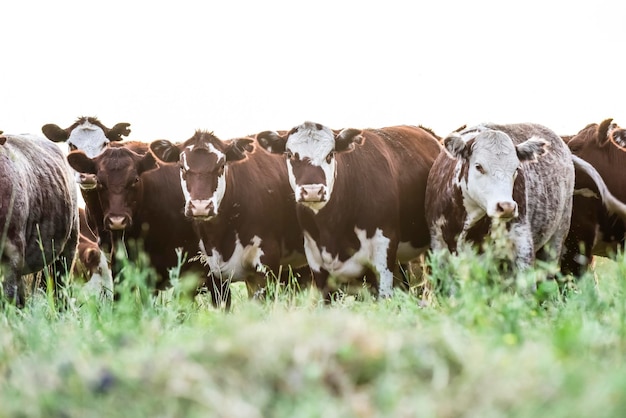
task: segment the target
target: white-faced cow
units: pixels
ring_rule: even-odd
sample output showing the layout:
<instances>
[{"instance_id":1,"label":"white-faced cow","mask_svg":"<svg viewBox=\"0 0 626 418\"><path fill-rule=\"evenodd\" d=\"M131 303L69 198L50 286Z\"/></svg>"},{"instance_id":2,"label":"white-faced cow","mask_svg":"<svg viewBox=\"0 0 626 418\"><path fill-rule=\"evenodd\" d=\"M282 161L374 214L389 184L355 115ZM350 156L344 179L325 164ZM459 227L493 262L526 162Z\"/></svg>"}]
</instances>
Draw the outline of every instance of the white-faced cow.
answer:
<instances>
[{"instance_id":1,"label":"white-faced cow","mask_svg":"<svg viewBox=\"0 0 626 418\"><path fill-rule=\"evenodd\" d=\"M159 167L150 152L140 154L127 147L109 147L96 157L90 158L81 151L71 151L66 158L75 171L95 175L97 185L95 192L102 210L102 224L105 229L123 237L129 251L129 258L135 259L141 249L148 255L151 266L156 270L157 276L156 289L163 289L169 286L169 269L176 267L178 260L176 249L181 248L190 258L198 252L197 240L191 224L185 219L180 209L185 202L180 185L177 165L164 164ZM180 272L194 271L200 274L205 269L198 263L184 263ZM113 272L120 271L115 265L117 260L112 256Z\"/></svg>"},{"instance_id":2,"label":"white-faced cow","mask_svg":"<svg viewBox=\"0 0 626 418\"><path fill-rule=\"evenodd\" d=\"M0 236L0 265L4 297L20 306L24 304L24 289L22 275L39 272L52 263L54 271L53 277L56 283L66 277L76 251L79 224L76 188L72 179L73 175L65 160L65 156L57 146L42 138L28 135L11 135L5 134L0 136L0 227L2 232Z\"/></svg>"},{"instance_id":3,"label":"white-faced cow","mask_svg":"<svg viewBox=\"0 0 626 418\"><path fill-rule=\"evenodd\" d=\"M208 265L218 286L228 289L223 282L234 281L245 281L250 296L261 296L268 280L267 273L272 272L276 277L289 271L289 265L294 271L306 265L301 234L297 222L293 197L288 181L286 168L281 158L262 151L253 151L253 138L246 137L223 141L206 131L196 131L192 137L184 142L176 145L166 140L153 141L150 146L153 154L163 161L178 162L180 169L180 182L185 196L184 209L185 215L194 221L204 260ZM310 272L302 277L305 281L310 276Z\"/></svg>"},{"instance_id":4,"label":"white-faced cow","mask_svg":"<svg viewBox=\"0 0 626 418\"><path fill-rule=\"evenodd\" d=\"M430 243L424 215L424 197L428 172L441 147L435 136L421 127L400 126L377 129L346 129L336 132L318 123L306 122L286 133L264 132L256 136L258 143L271 152L285 155L291 187L295 195L299 223L304 235L305 252L317 286L328 302L338 285L360 283L364 277L373 293L381 297L391 296L397 260L407 262L424 252Z\"/></svg>"},{"instance_id":5,"label":"white-faced cow","mask_svg":"<svg viewBox=\"0 0 626 418\"><path fill-rule=\"evenodd\" d=\"M546 260L558 260L570 222L574 181L574 167L569 150L561 138L545 127L535 124L519 124L505 125L485 124L455 132L444 139L445 152L441 154L431 169L426 195L426 216L431 230L431 245L433 250L448 249L455 252L462 242L481 243L491 224L497 220L507 221L507 228L514 252L512 261L516 267L522 269L531 265L537 255Z\"/></svg>"},{"instance_id":6,"label":"white-faced cow","mask_svg":"<svg viewBox=\"0 0 626 418\"><path fill-rule=\"evenodd\" d=\"M623 246L626 224L619 211L607 203L607 198L603 197L594 180L584 172L577 169L571 227L566 242L566 250L560 265L564 274L571 273L577 277L585 272L594 255L609 256L616 253L618 247ZM611 193L622 202L626 202L626 182L621 169L626 166L626 130L613 123L613 119L607 119L599 124L595 123L588 125L575 135L564 137L573 154L588 162L597 170Z\"/></svg>"}]
</instances>

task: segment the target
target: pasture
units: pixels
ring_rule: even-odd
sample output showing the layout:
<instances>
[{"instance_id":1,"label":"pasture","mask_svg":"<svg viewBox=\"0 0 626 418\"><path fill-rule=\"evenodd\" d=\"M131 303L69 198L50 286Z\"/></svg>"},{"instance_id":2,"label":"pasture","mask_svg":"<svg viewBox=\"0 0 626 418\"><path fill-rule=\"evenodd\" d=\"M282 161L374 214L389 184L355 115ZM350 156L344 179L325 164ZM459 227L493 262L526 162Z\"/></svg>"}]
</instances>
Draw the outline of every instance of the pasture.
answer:
<instances>
[{"instance_id":1,"label":"pasture","mask_svg":"<svg viewBox=\"0 0 626 418\"><path fill-rule=\"evenodd\" d=\"M82 298L76 284L66 288L67 303L61 308L42 292L33 295L22 310L4 305L0 320L0 417L93 417L109 416L192 417L564 417L621 417L626 409L626 281L626 259L619 255L616 262L601 259L594 269L562 295L555 283L540 281L553 267L546 264L508 281L494 267L492 250L479 257L468 249L442 263L435 256L429 281L441 284L439 291L418 296L418 285L409 292L396 291L392 298L375 301L366 296L344 296L327 307L315 289L270 288L266 301L249 301L243 285L234 286L232 313L212 307L209 296L199 295L193 301L184 296L188 280L173 275L174 287L156 297L147 288L148 270L129 264L124 269L124 279L117 287L119 300L110 304ZM529 290L528 280L540 279L537 291Z\"/></svg>"}]
</instances>

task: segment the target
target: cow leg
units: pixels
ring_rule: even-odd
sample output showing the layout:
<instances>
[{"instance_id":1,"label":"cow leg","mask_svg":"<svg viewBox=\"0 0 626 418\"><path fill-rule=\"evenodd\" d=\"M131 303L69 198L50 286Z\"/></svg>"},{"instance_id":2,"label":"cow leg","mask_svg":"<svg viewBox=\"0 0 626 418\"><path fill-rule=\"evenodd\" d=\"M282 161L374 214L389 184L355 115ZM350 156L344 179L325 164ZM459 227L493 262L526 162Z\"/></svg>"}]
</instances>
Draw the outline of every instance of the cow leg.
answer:
<instances>
[{"instance_id":1,"label":"cow leg","mask_svg":"<svg viewBox=\"0 0 626 418\"><path fill-rule=\"evenodd\" d=\"M24 255L24 245L22 241L12 242L6 239L0 261L0 277L4 276L3 285L3 291L5 299L19 307L23 307L25 302L25 295L23 282L20 272L22 271Z\"/></svg>"},{"instance_id":2,"label":"cow leg","mask_svg":"<svg viewBox=\"0 0 626 418\"><path fill-rule=\"evenodd\" d=\"M511 239L514 245L515 253L515 258L514 262L517 269L522 270L528 269L532 264L534 262L535 256L534 246L532 236L529 225L525 223L516 223L511 227L510 234Z\"/></svg>"},{"instance_id":3,"label":"cow leg","mask_svg":"<svg viewBox=\"0 0 626 418\"><path fill-rule=\"evenodd\" d=\"M219 308L224 307L226 311L230 311L232 298L230 288L230 280L224 280L220 277L217 277L213 274L211 274L209 280L209 289L211 296L212 300L212 304L215 308Z\"/></svg>"},{"instance_id":4,"label":"cow leg","mask_svg":"<svg viewBox=\"0 0 626 418\"><path fill-rule=\"evenodd\" d=\"M325 303L330 304L332 300L332 294L336 291L333 289L331 289L329 282L329 272L321 267L318 271L312 270L313 277L315 284L317 288L321 293Z\"/></svg>"}]
</instances>

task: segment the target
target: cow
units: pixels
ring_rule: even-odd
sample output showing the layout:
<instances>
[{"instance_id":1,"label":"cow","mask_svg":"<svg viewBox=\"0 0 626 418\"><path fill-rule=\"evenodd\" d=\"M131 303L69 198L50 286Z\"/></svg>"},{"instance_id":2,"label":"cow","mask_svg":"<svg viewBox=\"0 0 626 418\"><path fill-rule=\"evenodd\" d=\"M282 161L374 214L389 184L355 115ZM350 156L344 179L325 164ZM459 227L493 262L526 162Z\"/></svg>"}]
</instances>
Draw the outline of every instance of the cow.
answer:
<instances>
[{"instance_id":1,"label":"cow","mask_svg":"<svg viewBox=\"0 0 626 418\"><path fill-rule=\"evenodd\" d=\"M95 157L111 144L118 143L131 132L129 123L124 122L115 124L112 128L108 128L96 116L79 116L73 124L64 129L53 123L42 125L42 132L48 139L56 143L66 143L69 151L81 150L91 158ZM75 172L76 183L80 186L81 195L84 202L90 201L89 205L90 209L87 219L92 230L96 232L103 229L99 221L102 217L97 202L96 193L91 193L96 186L95 177L89 174ZM98 237L102 242L103 248L110 248L109 237L105 235L104 237Z\"/></svg>"},{"instance_id":2,"label":"cow","mask_svg":"<svg viewBox=\"0 0 626 418\"><path fill-rule=\"evenodd\" d=\"M53 282L56 290L67 275L75 254L79 232L77 191L73 181L73 175L61 150L49 141L33 135L19 135L1 134L0 139L0 227L2 232L0 236L0 266L3 278L3 290L5 299L22 307L25 302L25 294L22 276L39 272L51 266L53 270Z\"/></svg>"},{"instance_id":3,"label":"cow","mask_svg":"<svg viewBox=\"0 0 626 418\"><path fill-rule=\"evenodd\" d=\"M504 222L513 253L510 261L517 270L527 269L538 259L558 264L570 226L576 169L587 174L596 183L605 204L609 202L624 213L624 206L609 193L597 172L591 166L572 154L563 140L548 128L537 124L522 123L509 125L485 124L468 128L451 134L443 140L445 150L434 164L429 175L426 197L426 216L429 224L433 251L444 250L457 251L463 243L481 243L493 225Z\"/></svg>"},{"instance_id":4,"label":"cow","mask_svg":"<svg viewBox=\"0 0 626 418\"><path fill-rule=\"evenodd\" d=\"M594 255L603 256L615 255L619 247L623 247L626 222L613 207L608 206L596 184L586 173L577 170L574 197L571 227L566 240L565 249L561 263L561 271L565 274L571 274L577 279L588 269ZM599 173L611 193L620 201L626 201L626 184L621 175L621 169L626 163L626 130L614 123L612 118L598 123L589 124L576 134L564 137L572 153L591 164Z\"/></svg>"},{"instance_id":5,"label":"cow","mask_svg":"<svg viewBox=\"0 0 626 418\"><path fill-rule=\"evenodd\" d=\"M203 258L210 268L218 287L228 289L225 282L245 281L249 297L263 297L268 279L268 272L279 278L282 273L296 272L301 275L300 281L305 283L310 274L307 270L302 237L296 218L295 203L288 181L287 170L281 158L261 150L255 151L253 145L254 139L248 136L224 141L216 137L212 132L197 130L192 137L181 143L175 144L167 140L157 140L150 144L151 151L159 159L166 162L177 162L180 168L180 183L185 196L184 209L185 216L192 220L197 233Z\"/></svg>"},{"instance_id":6,"label":"cow","mask_svg":"<svg viewBox=\"0 0 626 418\"><path fill-rule=\"evenodd\" d=\"M103 228L107 231L115 234L114 246L122 239L130 260L139 260L139 253L144 251L156 273L155 290L164 290L170 285L169 270L177 266L179 260L177 252L179 248L190 258L198 253L198 243L192 225L180 211L185 201L180 185L178 167L174 164L158 164L150 152L139 153L127 147L109 147L92 159L80 150L71 151L66 157L71 167L78 172L95 175L97 185L95 193L101 206ZM206 272L200 263L183 263L180 270L181 274L189 272L198 274L201 286ZM113 272L119 271L117 258L112 254Z\"/></svg>"},{"instance_id":7,"label":"cow","mask_svg":"<svg viewBox=\"0 0 626 418\"><path fill-rule=\"evenodd\" d=\"M72 278L84 283L84 289L87 294L92 294L107 299L113 299L113 278L107 255L100 247L98 243L98 237L88 224L86 214L84 208L79 208L79 237L77 249L72 268Z\"/></svg>"},{"instance_id":8,"label":"cow","mask_svg":"<svg viewBox=\"0 0 626 418\"><path fill-rule=\"evenodd\" d=\"M305 253L317 287L326 302L330 302L339 287L365 283L376 297L384 298L392 296L396 262L406 263L424 253L429 245L429 236L424 214L424 198L428 173L441 148L437 138L429 130L414 126L396 126L379 129L359 129L349 128L334 131L321 124L308 121L284 133L267 130L256 135L257 142L268 151L284 155L290 184L296 200L298 221L304 237Z\"/></svg>"}]
</instances>

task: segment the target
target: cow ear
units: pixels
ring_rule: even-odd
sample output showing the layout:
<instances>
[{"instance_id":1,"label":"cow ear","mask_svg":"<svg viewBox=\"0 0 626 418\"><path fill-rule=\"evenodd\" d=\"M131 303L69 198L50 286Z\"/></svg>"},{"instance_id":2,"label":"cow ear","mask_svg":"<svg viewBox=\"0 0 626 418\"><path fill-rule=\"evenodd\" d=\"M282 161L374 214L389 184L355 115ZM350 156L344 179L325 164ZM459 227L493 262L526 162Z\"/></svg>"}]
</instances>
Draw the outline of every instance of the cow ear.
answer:
<instances>
[{"instance_id":1,"label":"cow ear","mask_svg":"<svg viewBox=\"0 0 626 418\"><path fill-rule=\"evenodd\" d=\"M464 141L462 137L459 133L455 131L446 137L443 141L444 149L454 158L467 159L470 154L470 147L467 142Z\"/></svg>"},{"instance_id":2,"label":"cow ear","mask_svg":"<svg viewBox=\"0 0 626 418\"><path fill-rule=\"evenodd\" d=\"M159 166L156 160L151 152L147 152L139 161L137 168L137 174L140 175L145 172L158 168Z\"/></svg>"},{"instance_id":3,"label":"cow ear","mask_svg":"<svg viewBox=\"0 0 626 418\"><path fill-rule=\"evenodd\" d=\"M122 140L121 136L128 136L132 130L129 129L130 123L117 123L114 127L108 130L105 135L109 140L113 142Z\"/></svg>"},{"instance_id":4,"label":"cow ear","mask_svg":"<svg viewBox=\"0 0 626 418\"><path fill-rule=\"evenodd\" d=\"M610 132L609 130L611 126L613 119L609 118L600 123L597 130L597 137L599 145L603 146L609 143L610 137Z\"/></svg>"},{"instance_id":5,"label":"cow ear","mask_svg":"<svg viewBox=\"0 0 626 418\"><path fill-rule=\"evenodd\" d=\"M50 140L54 142L65 142L69 136L67 131L61 128L55 124L47 124L42 127L42 131L45 136Z\"/></svg>"},{"instance_id":6,"label":"cow ear","mask_svg":"<svg viewBox=\"0 0 626 418\"><path fill-rule=\"evenodd\" d=\"M167 140L157 140L150 143L150 149L156 158L164 162L175 162L179 161L180 157L180 149L176 145L171 142Z\"/></svg>"},{"instance_id":7,"label":"cow ear","mask_svg":"<svg viewBox=\"0 0 626 418\"><path fill-rule=\"evenodd\" d=\"M516 148L517 155L520 161L536 161L540 157L547 153L549 145L548 141L542 138L536 137L532 137L527 140L517 145Z\"/></svg>"},{"instance_id":8,"label":"cow ear","mask_svg":"<svg viewBox=\"0 0 626 418\"><path fill-rule=\"evenodd\" d=\"M70 166L76 171L80 173L93 174L97 174L97 169L96 165L92 159L87 156L84 152L79 150L75 150L70 152L67 156L67 160Z\"/></svg>"},{"instance_id":9,"label":"cow ear","mask_svg":"<svg viewBox=\"0 0 626 418\"><path fill-rule=\"evenodd\" d=\"M260 146L266 150L271 153L278 154L284 154L286 147L287 136L281 136L278 132L272 131L263 131L255 136L256 141Z\"/></svg>"},{"instance_id":10,"label":"cow ear","mask_svg":"<svg viewBox=\"0 0 626 418\"><path fill-rule=\"evenodd\" d=\"M4 145L7 139L6 136L2 135L3 133L3 131L0 131L0 145Z\"/></svg>"},{"instance_id":11,"label":"cow ear","mask_svg":"<svg viewBox=\"0 0 626 418\"><path fill-rule=\"evenodd\" d=\"M335 135L335 151L338 152L350 151L354 149L355 144L361 145L364 139L363 135L363 131L358 129L348 128L349 129L344 129L338 134Z\"/></svg>"},{"instance_id":12,"label":"cow ear","mask_svg":"<svg viewBox=\"0 0 626 418\"><path fill-rule=\"evenodd\" d=\"M227 148L226 153L226 161L230 162L239 161L247 158L246 153L250 153L254 150L254 146L252 144L254 140L251 138L238 138L231 141Z\"/></svg>"}]
</instances>

